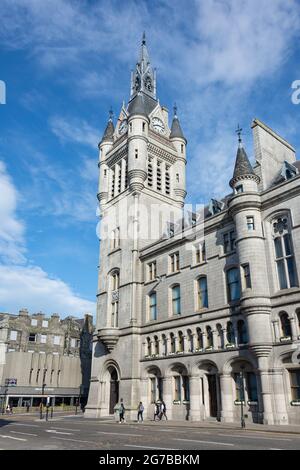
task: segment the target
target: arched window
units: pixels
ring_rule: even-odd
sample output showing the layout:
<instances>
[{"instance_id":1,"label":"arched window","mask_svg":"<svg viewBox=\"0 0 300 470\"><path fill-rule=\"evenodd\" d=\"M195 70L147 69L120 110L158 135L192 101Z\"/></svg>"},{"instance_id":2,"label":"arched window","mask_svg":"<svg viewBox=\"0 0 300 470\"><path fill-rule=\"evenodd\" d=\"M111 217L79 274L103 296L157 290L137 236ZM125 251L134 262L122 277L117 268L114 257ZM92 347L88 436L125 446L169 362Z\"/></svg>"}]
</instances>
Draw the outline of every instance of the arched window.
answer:
<instances>
[{"instance_id":1,"label":"arched window","mask_svg":"<svg viewBox=\"0 0 300 470\"><path fill-rule=\"evenodd\" d=\"M157 336L154 336L154 353L155 355L159 355L159 341Z\"/></svg>"},{"instance_id":2,"label":"arched window","mask_svg":"<svg viewBox=\"0 0 300 470\"><path fill-rule=\"evenodd\" d=\"M180 287L181 286L177 285L172 288L172 313L173 315L177 315L181 314L181 300Z\"/></svg>"},{"instance_id":3,"label":"arched window","mask_svg":"<svg viewBox=\"0 0 300 470\"><path fill-rule=\"evenodd\" d=\"M280 289L285 289L298 286L292 241L291 236L289 230L288 218L283 216L278 218L273 224L274 241L275 255L275 260L277 268L278 280Z\"/></svg>"},{"instance_id":4,"label":"arched window","mask_svg":"<svg viewBox=\"0 0 300 470\"><path fill-rule=\"evenodd\" d=\"M231 322L227 322L227 335L226 333L227 342L230 344L234 344L235 342L235 338L233 326Z\"/></svg>"},{"instance_id":5,"label":"arched window","mask_svg":"<svg viewBox=\"0 0 300 470\"><path fill-rule=\"evenodd\" d=\"M149 319L150 321L154 321L157 320L157 296L156 292L152 292L148 297L149 297Z\"/></svg>"},{"instance_id":6,"label":"arched window","mask_svg":"<svg viewBox=\"0 0 300 470\"><path fill-rule=\"evenodd\" d=\"M151 356L152 353L151 348L151 341L149 337L148 337L146 341L147 341L147 356Z\"/></svg>"},{"instance_id":7,"label":"arched window","mask_svg":"<svg viewBox=\"0 0 300 470\"><path fill-rule=\"evenodd\" d=\"M213 335L212 330L210 326L208 326L206 327L207 341L207 347L209 348L214 346L213 341Z\"/></svg>"},{"instance_id":8,"label":"arched window","mask_svg":"<svg viewBox=\"0 0 300 470\"><path fill-rule=\"evenodd\" d=\"M246 325L247 324L243 321L245 320L239 320L237 323L238 342L238 344L244 344L248 343L248 337Z\"/></svg>"},{"instance_id":9,"label":"arched window","mask_svg":"<svg viewBox=\"0 0 300 470\"><path fill-rule=\"evenodd\" d=\"M197 285L198 309L207 308L208 308L208 297L207 282L207 278L203 276L204 277L200 277L197 281Z\"/></svg>"},{"instance_id":10,"label":"arched window","mask_svg":"<svg viewBox=\"0 0 300 470\"><path fill-rule=\"evenodd\" d=\"M290 320L287 313L282 313L280 316L281 328L282 334L284 338L292 337L291 327Z\"/></svg>"},{"instance_id":11,"label":"arched window","mask_svg":"<svg viewBox=\"0 0 300 470\"><path fill-rule=\"evenodd\" d=\"M171 352L173 353L177 352L176 351L175 347L176 349L175 337L173 333L170 333L170 340L171 348Z\"/></svg>"},{"instance_id":12,"label":"arched window","mask_svg":"<svg viewBox=\"0 0 300 470\"><path fill-rule=\"evenodd\" d=\"M167 339L166 335L163 334L162 337L163 354L164 355L166 356L168 352L167 349Z\"/></svg>"},{"instance_id":13,"label":"arched window","mask_svg":"<svg viewBox=\"0 0 300 470\"><path fill-rule=\"evenodd\" d=\"M119 271L115 271L111 274L110 285L111 293L110 291L111 299L111 322L110 326L113 327L118 327L118 323L119 301L119 282L120 276Z\"/></svg>"},{"instance_id":14,"label":"arched window","mask_svg":"<svg viewBox=\"0 0 300 470\"><path fill-rule=\"evenodd\" d=\"M223 329L221 324L217 324L216 327L218 334L219 344L219 348L222 349L224 348L224 334Z\"/></svg>"},{"instance_id":15,"label":"arched window","mask_svg":"<svg viewBox=\"0 0 300 470\"><path fill-rule=\"evenodd\" d=\"M201 329L199 328L197 328L196 331L196 347L198 350L202 350L204 346L203 345L203 334Z\"/></svg>"},{"instance_id":16,"label":"arched window","mask_svg":"<svg viewBox=\"0 0 300 470\"><path fill-rule=\"evenodd\" d=\"M194 340L193 335L191 330L189 330L191 329L187 330L187 335L189 347L189 352L193 352L194 348Z\"/></svg>"},{"instance_id":17,"label":"arched window","mask_svg":"<svg viewBox=\"0 0 300 470\"><path fill-rule=\"evenodd\" d=\"M241 295L240 278L239 268L232 268L228 270L227 270L226 274L227 280L227 284L228 302L239 300Z\"/></svg>"},{"instance_id":18,"label":"arched window","mask_svg":"<svg viewBox=\"0 0 300 470\"><path fill-rule=\"evenodd\" d=\"M182 331L179 331L178 334L178 351L180 352L184 352L184 339Z\"/></svg>"}]
</instances>

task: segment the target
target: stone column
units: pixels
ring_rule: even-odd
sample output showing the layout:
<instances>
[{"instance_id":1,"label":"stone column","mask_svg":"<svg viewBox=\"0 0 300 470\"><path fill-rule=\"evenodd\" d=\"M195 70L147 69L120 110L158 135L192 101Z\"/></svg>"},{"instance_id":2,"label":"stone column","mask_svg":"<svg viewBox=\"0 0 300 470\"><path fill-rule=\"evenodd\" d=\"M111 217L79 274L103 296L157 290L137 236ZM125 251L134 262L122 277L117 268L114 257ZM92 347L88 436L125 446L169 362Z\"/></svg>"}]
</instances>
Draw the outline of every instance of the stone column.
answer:
<instances>
[{"instance_id":1,"label":"stone column","mask_svg":"<svg viewBox=\"0 0 300 470\"><path fill-rule=\"evenodd\" d=\"M188 344L187 337L183 335L182 340L183 353L184 351L185 353L188 352Z\"/></svg>"},{"instance_id":2,"label":"stone column","mask_svg":"<svg viewBox=\"0 0 300 470\"><path fill-rule=\"evenodd\" d=\"M197 376L193 376L189 378L190 394L190 415L189 417L191 421L200 421L201 417L200 412L201 399L200 386L200 378Z\"/></svg>"},{"instance_id":3,"label":"stone column","mask_svg":"<svg viewBox=\"0 0 300 470\"><path fill-rule=\"evenodd\" d=\"M284 373L283 369L275 369L272 376L273 380L274 399L275 405L274 424L288 424L288 419L286 403L287 398L284 389Z\"/></svg>"},{"instance_id":4,"label":"stone column","mask_svg":"<svg viewBox=\"0 0 300 470\"><path fill-rule=\"evenodd\" d=\"M205 350L207 347L207 335L204 331L202 334L203 349Z\"/></svg>"},{"instance_id":5,"label":"stone column","mask_svg":"<svg viewBox=\"0 0 300 470\"><path fill-rule=\"evenodd\" d=\"M280 338L279 324L278 320L274 320L273 322L272 320L274 334L275 342L279 342Z\"/></svg>"},{"instance_id":6,"label":"stone column","mask_svg":"<svg viewBox=\"0 0 300 470\"><path fill-rule=\"evenodd\" d=\"M230 374L220 374L220 381L221 403L222 404L221 411L221 421L226 422L234 422L234 412L233 408L234 404L234 400L232 388L232 378Z\"/></svg>"},{"instance_id":7,"label":"stone column","mask_svg":"<svg viewBox=\"0 0 300 470\"><path fill-rule=\"evenodd\" d=\"M264 424L274 424L274 417L272 404L271 383L271 379L268 368L268 357L264 356L258 356L258 368L260 375L261 395L263 407L263 420Z\"/></svg>"},{"instance_id":8,"label":"stone column","mask_svg":"<svg viewBox=\"0 0 300 470\"><path fill-rule=\"evenodd\" d=\"M213 349L217 349L217 330L212 330L213 347Z\"/></svg>"},{"instance_id":9,"label":"stone column","mask_svg":"<svg viewBox=\"0 0 300 470\"><path fill-rule=\"evenodd\" d=\"M163 378L163 400L165 401L167 410L167 415L168 419L172 419L172 405L173 401L172 392L172 376L168 376L168 377Z\"/></svg>"},{"instance_id":10,"label":"stone column","mask_svg":"<svg viewBox=\"0 0 300 470\"><path fill-rule=\"evenodd\" d=\"M297 331L295 319L294 317L290 317L289 319L290 321L292 337L292 340L297 340Z\"/></svg>"}]
</instances>

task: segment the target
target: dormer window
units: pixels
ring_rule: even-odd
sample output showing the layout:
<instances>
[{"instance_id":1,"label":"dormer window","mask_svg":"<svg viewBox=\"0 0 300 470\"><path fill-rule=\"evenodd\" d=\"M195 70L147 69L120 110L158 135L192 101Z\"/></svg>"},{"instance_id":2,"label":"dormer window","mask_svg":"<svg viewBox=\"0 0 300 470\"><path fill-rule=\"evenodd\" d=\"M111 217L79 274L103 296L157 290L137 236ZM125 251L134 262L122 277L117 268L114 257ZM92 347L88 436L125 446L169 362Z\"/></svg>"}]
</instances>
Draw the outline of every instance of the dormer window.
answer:
<instances>
[{"instance_id":1,"label":"dormer window","mask_svg":"<svg viewBox=\"0 0 300 470\"><path fill-rule=\"evenodd\" d=\"M281 172L281 176L286 180L292 179L293 178L298 174L297 168L286 161L285 161L282 168Z\"/></svg>"}]
</instances>

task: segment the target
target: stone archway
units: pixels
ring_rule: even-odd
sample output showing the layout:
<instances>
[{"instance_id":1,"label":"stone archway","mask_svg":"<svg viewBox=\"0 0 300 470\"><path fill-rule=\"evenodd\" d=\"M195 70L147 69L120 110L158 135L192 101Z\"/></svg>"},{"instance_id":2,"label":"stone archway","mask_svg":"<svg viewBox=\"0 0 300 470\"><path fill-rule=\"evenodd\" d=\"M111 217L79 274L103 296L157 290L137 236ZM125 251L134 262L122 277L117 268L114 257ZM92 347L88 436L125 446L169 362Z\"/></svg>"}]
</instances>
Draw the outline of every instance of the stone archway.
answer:
<instances>
[{"instance_id":1,"label":"stone archway","mask_svg":"<svg viewBox=\"0 0 300 470\"><path fill-rule=\"evenodd\" d=\"M108 370L110 374L110 384L109 405L109 414L112 415L114 414L114 409L119 400L119 382L117 370L112 366L108 369Z\"/></svg>"},{"instance_id":2,"label":"stone archway","mask_svg":"<svg viewBox=\"0 0 300 470\"><path fill-rule=\"evenodd\" d=\"M220 392L219 373L217 365L211 361L200 361L195 368L195 380L197 376L200 383L198 386L200 388L199 393L198 401L194 407L197 413L200 412L200 419L203 420L207 419L220 420L221 412L221 399Z\"/></svg>"}]
</instances>

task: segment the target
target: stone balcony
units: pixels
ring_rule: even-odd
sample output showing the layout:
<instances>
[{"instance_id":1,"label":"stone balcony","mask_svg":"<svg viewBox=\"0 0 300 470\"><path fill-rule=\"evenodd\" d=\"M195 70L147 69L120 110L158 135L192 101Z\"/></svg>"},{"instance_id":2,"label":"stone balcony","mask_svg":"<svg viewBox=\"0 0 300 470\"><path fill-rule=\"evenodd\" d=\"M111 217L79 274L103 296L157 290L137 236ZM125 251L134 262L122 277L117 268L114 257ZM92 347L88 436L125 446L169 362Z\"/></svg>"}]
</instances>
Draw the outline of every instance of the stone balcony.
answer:
<instances>
[{"instance_id":1,"label":"stone balcony","mask_svg":"<svg viewBox=\"0 0 300 470\"><path fill-rule=\"evenodd\" d=\"M104 327L106 328L101 328L98 332L97 336L100 341L104 344L108 351L109 353L113 350L117 343L119 339L119 330L118 328L110 327Z\"/></svg>"}]
</instances>

